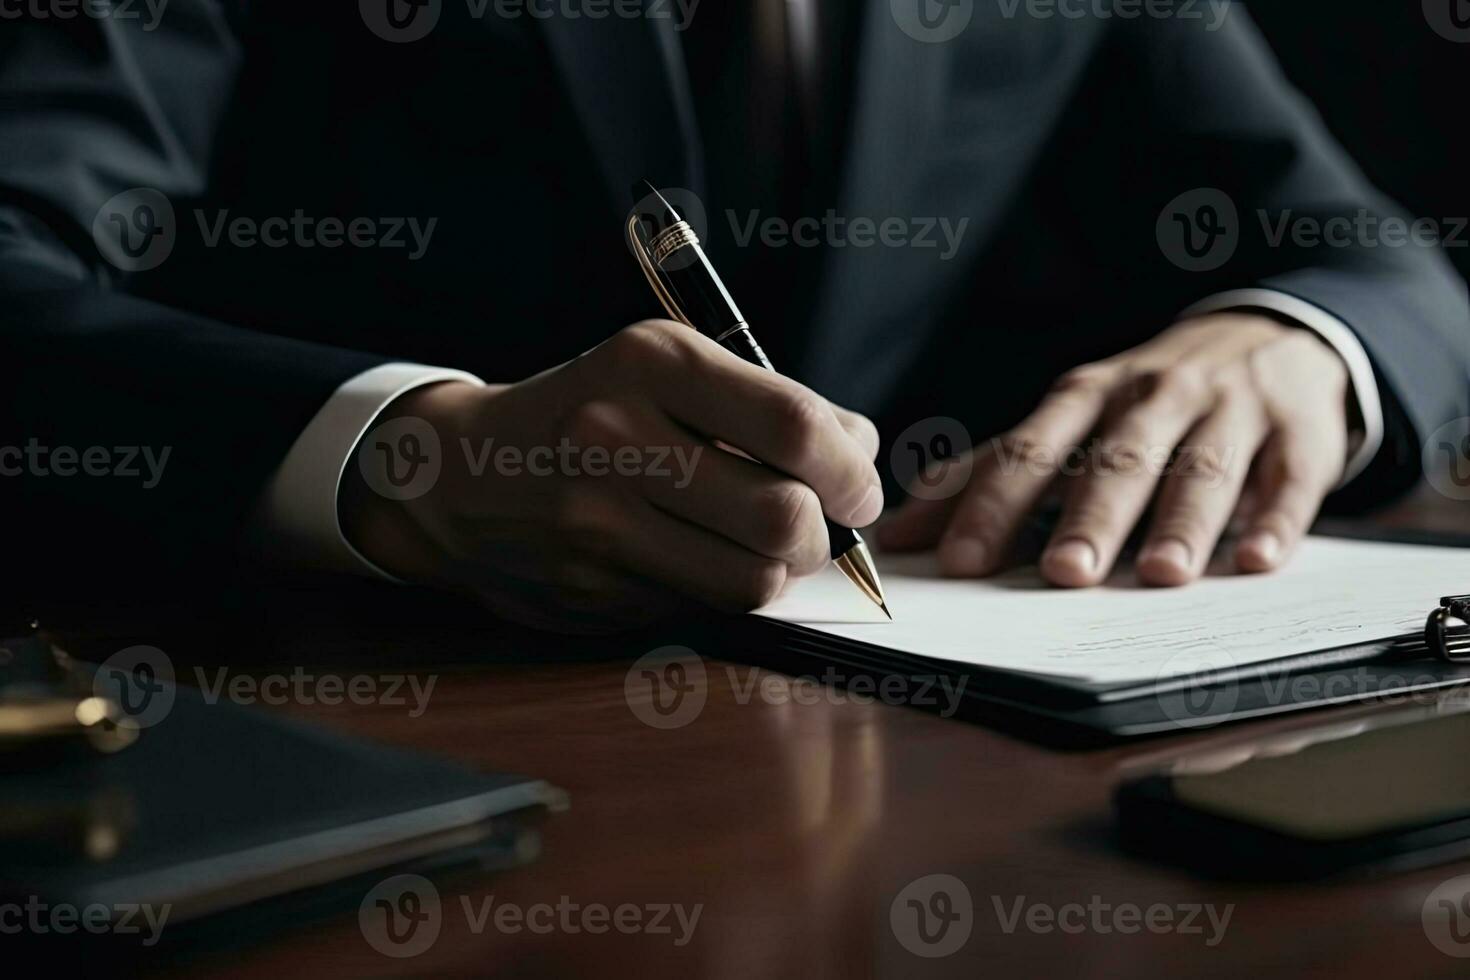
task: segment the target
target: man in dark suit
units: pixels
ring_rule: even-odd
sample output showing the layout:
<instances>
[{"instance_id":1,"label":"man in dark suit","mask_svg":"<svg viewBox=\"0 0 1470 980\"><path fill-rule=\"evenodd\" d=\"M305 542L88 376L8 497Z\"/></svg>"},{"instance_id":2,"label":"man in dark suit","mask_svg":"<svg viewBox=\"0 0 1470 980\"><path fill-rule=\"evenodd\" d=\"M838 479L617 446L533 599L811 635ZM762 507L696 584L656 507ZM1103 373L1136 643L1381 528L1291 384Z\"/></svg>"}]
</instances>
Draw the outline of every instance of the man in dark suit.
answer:
<instances>
[{"instance_id":1,"label":"man in dark suit","mask_svg":"<svg viewBox=\"0 0 1470 980\"><path fill-rule=\"evenodd\" d=\"M478 594L502 615L542 626L595 629L647 621L696 602L749 609L826 559L822 516L860 527L881 513L878 439L955 415L971 433L1005 433L941 467L964 476L943 493L919 492L880 532L888 548L937 547L947 573L978 577L1003 565L1030 512L1058 491L1065 503L1040 567L1056 585L1088 586L1109 573L1135 523L1146 523L1137 575L1162 586L1195 579L1232 516L1244 522L1233 557L1245 572L1279 567L1327 497L1346 507L1379 500L1416 480L1421 440L1465 411L1470 343L1464 291L1423 230L1409 225L1367 184L1281 78L1244 12L1231 4L1072 5L885 0L710 4L363 0L356 11L323 4L174 2L63 18L32 10L0 34L0 329L13 384L3 420L6 503L17 538L150 576L216 568L246 552L304 567L395 577ZM752 369L660 314L620 239L630 184L647 176L698 202L711 255L788 380ZM130 477L122 459L152 460L154 480ZM765 468L718 449L717 440L744 449Z\"/></svg>"}]
</instances>

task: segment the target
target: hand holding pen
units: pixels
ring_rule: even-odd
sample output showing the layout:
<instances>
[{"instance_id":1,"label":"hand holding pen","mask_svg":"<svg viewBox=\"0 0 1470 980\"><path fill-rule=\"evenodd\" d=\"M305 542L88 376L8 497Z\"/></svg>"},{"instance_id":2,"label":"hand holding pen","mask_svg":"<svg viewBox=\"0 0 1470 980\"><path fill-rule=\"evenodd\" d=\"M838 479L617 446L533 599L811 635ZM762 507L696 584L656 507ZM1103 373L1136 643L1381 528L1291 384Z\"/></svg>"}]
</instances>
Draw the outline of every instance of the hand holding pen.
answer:
<instances>
[{"instance_id":1,"label":"hand holding pen","mask_svg":"<svg viewBox=\"0 0 1470 980\"><path fill-rule=\"evenodd\" d=\"M702 248L697 235L653 185L646 182L633 188L634 197L643 199L630 215L625 234L651 287L672 318L706 335L744 362L774 373L774 368ZM835 565L865 596L891 618L878 574L867 546L854 527L829 513L826 520L830 554Z\"/></svg>"},{"instance_id":2,"label":"hand holding pen","mask_svg":"<svg viewBox=\"0 0 1470 980\"><path fill-rule=\"evenodd\" d=\"M844 527L865 527L881 513L877 432L867 419L832 404L800 384L733 355L714 340L671 320L652 320L630 325L582 356L515 384L482 386L451 381L411 391L394 402L367 433L345 475L339 510L348 540L371 561L401 578L473 594L503 618L558 631L601 632L638 626L708 606L739 613L774 599L791 578L819 571L831 558L826 517ZM419 446L438 445L439 473L422 493L401 494L372 475L392 459L404 433L393 426L410 426ZM738 447L760 463L718 448L723 444Z\"/></svg>"}]
</instances>

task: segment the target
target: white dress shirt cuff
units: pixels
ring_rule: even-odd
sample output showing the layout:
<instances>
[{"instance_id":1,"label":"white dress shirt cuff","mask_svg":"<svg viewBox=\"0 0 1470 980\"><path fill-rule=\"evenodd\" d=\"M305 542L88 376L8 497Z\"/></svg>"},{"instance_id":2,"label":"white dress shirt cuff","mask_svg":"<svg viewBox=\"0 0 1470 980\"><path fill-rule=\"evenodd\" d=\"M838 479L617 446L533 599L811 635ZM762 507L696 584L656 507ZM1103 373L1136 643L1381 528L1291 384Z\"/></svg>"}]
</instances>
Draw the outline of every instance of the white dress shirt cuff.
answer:
<instances>
[{"instance_id":1,"label":"white dress shirt cuff","mask_svg":"<svg viewBox=\"0 0 1470 980\"><path fill-rule=\"evenodd\" d=\"M265 490L256 522L266 558L316 570L364 574L398 581L366 559L347 541L338 520L338 492L343 475L358 443L384 409L405 392L429 384L451 380L483 385L482 379L462 371L401 362L377 366L348 379L329 398L297 438Z\"/></svg>"},{"instance_id":2,"label":"white dress shirt cuff","mask_svg":"<svg viewBox=\"0 0 1470 980\"><path fill-rule=\"evenodd\" d=\"M1338 318L1319 307L1294 296L1269 289L1240 289L1217 294L1191 306L1181 314L1181 318L1195 317L1234 308L1251 307L1270 310L1314 332L1337 352L1347 367L1352 393L1358 407L1363 427L1362 438L1350 451L1339 488L1346 485L1366 468L1381 447L1384 436L1384 417L1374 371L1366 350L1351 328Z\"/></svg>"}]
</instances>

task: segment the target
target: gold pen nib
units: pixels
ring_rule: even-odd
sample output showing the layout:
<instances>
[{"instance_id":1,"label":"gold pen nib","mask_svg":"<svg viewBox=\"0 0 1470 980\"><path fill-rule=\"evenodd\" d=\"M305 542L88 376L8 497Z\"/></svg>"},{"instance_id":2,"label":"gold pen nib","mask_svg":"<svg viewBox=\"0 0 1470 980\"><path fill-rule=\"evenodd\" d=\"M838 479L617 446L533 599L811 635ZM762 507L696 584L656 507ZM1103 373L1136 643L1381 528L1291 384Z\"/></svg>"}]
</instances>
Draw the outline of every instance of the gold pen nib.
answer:
<instances>
[{"instance_id":1,"label":"gold pen nib","mask_svg":"<svg viewBox=\"0 0 1470 980\"><path fill-rule=\"evenodd\" d=\"M875 604L892 620L893 616L886 605L884 594L874 562L865 543L860 541L853 548L834 560L834 564Z\"/></svg>"}]
</instances>

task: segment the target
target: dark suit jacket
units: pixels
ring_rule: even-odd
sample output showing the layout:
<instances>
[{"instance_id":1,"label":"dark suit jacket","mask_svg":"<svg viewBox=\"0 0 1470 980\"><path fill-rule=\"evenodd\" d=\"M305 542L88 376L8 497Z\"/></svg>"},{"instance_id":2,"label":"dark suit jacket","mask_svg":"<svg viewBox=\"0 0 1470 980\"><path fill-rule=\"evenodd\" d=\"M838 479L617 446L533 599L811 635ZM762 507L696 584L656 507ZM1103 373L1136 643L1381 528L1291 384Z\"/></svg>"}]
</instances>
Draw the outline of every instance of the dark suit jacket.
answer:
<instances>
[{"instance_id":1,"label":"dark suit jacket","mask_svg":"<svg viewBox=\"0 0 1470 980\"><path fill-rule=\"evenodd\" d=\"M728 222L705 180L701 133L722 123L696 118L678 37L669 19L506 19L448 0L427 39L396 45L373 35L350 4L173 0L152 32L131 20L9 21L0 35L0 348L11 384L0 420L0 445L171 447L166 477L152 490L126 479L21 477L0 480L10 538L133 570L213 568L228 559L261 488L305 424L344 379L389 359L464 367L492 380L514 380L576 355L635 319L660 313L620 240L629 183L647 174L702 195L714 226ZM1143 341L1190 303L1226 288L1262 285L1314 302L1351 325L1372 355L1390 420L1387 444L1349 496L1375 499L1415 479L1422 438L1466 411L1470 350L1464 287L1437 253L1421 248L1266 248L1255 212L1318 216L1392 213L1285 83L1242 10L1215 32L1194 21L1006 18L1002 5L975 3L973 23L949 43L923 44L897 29L888 0L854 0L857 30L829 203L843 216L969 219L958 254L943 262L934 248L824 249L804 277L804 314L781 323L783 304L762 296L761 336L789 371L833 399L874 415L889 434L926 415L955 415L981 436L1016 421L1063 368ZM238 217L438 218L427 255L409 262L403 249L208 246L202 230L225 210ZM1186 272L1166 258L1154 231L1162 208L1182 192L1207 186L1227 191L1242 215L1238 254L1213 273ZM141 186L166 194L177 216L177 244L162 266L126 276L103 260L91 232L95 216L114 194Z\"/></svg>"}]
</instances>

